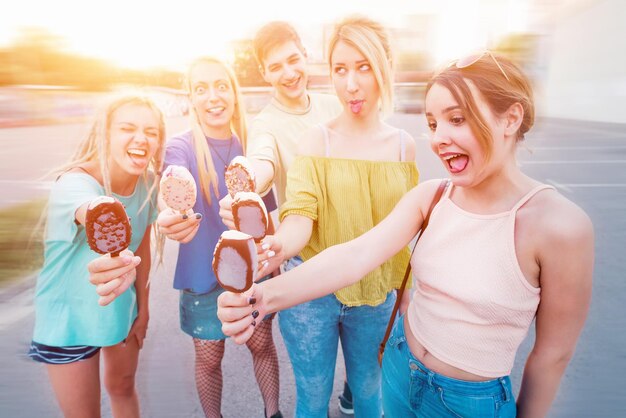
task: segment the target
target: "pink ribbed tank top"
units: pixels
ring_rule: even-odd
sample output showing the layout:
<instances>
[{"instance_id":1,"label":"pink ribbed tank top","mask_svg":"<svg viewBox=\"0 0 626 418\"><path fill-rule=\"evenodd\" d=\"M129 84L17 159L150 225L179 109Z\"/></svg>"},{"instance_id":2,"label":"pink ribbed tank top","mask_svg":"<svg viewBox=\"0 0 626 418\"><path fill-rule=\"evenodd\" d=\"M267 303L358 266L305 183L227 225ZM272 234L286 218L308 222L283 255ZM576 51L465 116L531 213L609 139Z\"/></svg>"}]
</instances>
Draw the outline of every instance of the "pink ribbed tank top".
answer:
<instances>
[{"instance_id":1,"label":"pink ribbed tank top","mask_svg":"<svg viewBox=\"0 0 626 418\"><path fill-rule=\"evenodd\" d=\"M488 215L480 215L466 212L449 199L451 185L433 211L428 228L418 243L411 262L415 283L412 301L407 313L410 329L418 341L436 358L462 370L485 377L498 377L510 374L518 347L526 335L537 310L540 298L540 288L535 288L525 279L516 257L514 236L516 211L538 192L553 187L542 184L529 192L510 211Z\"/></svg>"}]
</instances>

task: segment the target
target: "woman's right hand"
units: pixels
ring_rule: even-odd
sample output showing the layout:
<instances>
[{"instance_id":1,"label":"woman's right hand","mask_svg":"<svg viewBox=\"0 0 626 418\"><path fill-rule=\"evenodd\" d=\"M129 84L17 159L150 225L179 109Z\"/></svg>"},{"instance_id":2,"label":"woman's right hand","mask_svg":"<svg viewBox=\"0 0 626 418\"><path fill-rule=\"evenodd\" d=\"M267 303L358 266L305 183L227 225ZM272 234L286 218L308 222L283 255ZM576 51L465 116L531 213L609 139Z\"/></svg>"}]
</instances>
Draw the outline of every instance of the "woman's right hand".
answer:
<instances>
[{"instance_id":1,"label":"woman's right hand","mask_svg":"<svg viewBox=\"0 0 626 418\"><path fill-rule=\"evenodd\" d=\"M87 266L90 275L89 282L96 286L96 292L100 297L98 302L100 306L105 306L112 302L116 297L123 293L134 283L136 276L136 267L141 263L141 258L134 255L132 251L126 249L120 253L118 257L111 257L110 254L106 254L89 262Z\"/></svg>"},{"instance_id":2,"label":"woman's right hand","mask_svg":"<svg viewBox=\"0 0 626 418\"><path fill-rule=\"evenodd\" d=\"M259 266L257 273L257 278L262 278L274 271L285 261L285 255L281 241L276 236L270 235L266 235L263 239L257 246L257 251Z\"/></svg>"},{"instance_id":3,"label":"woman's right hand","mask_svg":"<svg viewBox=\"0 0 626 418\"><path fill-rule=\"evenodd\" d=\"M190 210L184 215L169 208L167 208L159 213L157 220L157 224L160 232L165 235L170 239L183 243L189 243L194 237L198 230L202 217L201 213L194 213Z\"/></svg>"},{"instance_id":4,"label":"woman's right hand","mask_svg":"<svg viewBox=\"0 0 626 418\"><path fill-rule=\"evenodd\" d=\"M237 344L243 344L247 342L253 334L255 327L264 317L266 313L262 297L262 286L253 284L250 290L243 293L235 293L227 291L223 292L218 298L218 306L217 315L222 323L222 332L226 335L232 337Z\"/></svg>"}]
</instances>

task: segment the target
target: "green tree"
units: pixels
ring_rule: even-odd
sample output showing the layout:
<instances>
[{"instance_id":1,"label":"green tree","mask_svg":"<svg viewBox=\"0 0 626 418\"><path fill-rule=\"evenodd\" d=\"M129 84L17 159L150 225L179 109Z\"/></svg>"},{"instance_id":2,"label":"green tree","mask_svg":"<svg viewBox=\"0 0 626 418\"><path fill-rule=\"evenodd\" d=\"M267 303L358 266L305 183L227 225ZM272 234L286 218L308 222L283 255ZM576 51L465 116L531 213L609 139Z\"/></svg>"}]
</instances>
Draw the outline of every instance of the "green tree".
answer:
<instances>
[{"instance_id":1,"label":"green tree","mask_svg":"<svg viewBox=\"0 0 626 418\"><path fill-rule=\"evenodd\" d=\"M232 45L234 53L233 69L239 81L242 86L263 86L268 85L263 79L259 71L258 65L254 56L253 47L253 41L249 39L234 41Z\"/></svg>"}]
</instances>

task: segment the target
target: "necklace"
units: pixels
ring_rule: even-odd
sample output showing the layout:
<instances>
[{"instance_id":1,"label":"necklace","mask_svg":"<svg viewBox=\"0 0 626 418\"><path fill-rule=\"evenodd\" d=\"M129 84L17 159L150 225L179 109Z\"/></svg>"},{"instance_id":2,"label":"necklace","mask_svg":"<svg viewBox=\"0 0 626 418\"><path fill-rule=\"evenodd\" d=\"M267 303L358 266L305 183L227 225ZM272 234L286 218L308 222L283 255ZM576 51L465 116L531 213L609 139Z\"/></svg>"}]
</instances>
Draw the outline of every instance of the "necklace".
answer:
<instances>
[{"instance_id":1,"label":"necklace","mask_svg":"<svg viewBox=\"0 0 626 418\"><path fill-rule=\"evenodd\" d=\"M211 143L212 142L208 139L207 138L207 142L209 146L215 155L221 160L224 165L225 170L229 164L230 160L230 156L232 147L233 140L233 136L232 135L229 141L228 153L227 154L226 159L223 158L217 150Z\"/></svg>"}]
</instances>

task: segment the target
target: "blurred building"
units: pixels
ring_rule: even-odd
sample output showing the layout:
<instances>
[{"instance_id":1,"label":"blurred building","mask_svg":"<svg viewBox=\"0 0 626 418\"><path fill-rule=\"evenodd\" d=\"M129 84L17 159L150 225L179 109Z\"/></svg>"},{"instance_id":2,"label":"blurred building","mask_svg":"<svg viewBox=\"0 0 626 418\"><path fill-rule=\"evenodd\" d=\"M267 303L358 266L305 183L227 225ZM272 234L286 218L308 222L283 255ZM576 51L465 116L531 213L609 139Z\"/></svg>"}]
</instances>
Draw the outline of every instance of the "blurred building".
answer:
<instances>
[{"instance_id":1,"label":"blurred building","mask_svg":"<svg viewBox=\"0 0 626 418\"><path fill-rule=\"evenodd\" d=\"M570 119L626 123L626 25L626 3L622 0L568 0L554 1L532 0L533 18L531 30L546 34L539 50L537 60L544 63L539 72L539 109L542 115Z\"/></svg>"}]
</instances>

